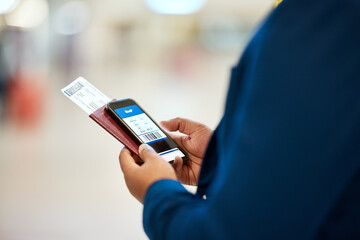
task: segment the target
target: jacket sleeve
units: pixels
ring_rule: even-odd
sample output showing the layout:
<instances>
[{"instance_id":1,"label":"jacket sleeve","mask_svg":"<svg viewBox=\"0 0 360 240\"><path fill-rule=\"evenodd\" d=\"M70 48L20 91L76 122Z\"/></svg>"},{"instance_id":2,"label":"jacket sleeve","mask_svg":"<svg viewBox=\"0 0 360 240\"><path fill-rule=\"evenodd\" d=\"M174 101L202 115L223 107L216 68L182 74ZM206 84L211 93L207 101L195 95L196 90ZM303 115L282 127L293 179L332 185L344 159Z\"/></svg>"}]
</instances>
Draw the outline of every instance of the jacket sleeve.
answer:
<instances>
[{"instance_id":1,"label":"jacket sleeve","mask_svg":"<svg viewBox=\"0 0 360 240\"><path fill-rule=\"evenodd\" d=\"M144 203L143 222L145 231L150 239L186 239L186 236L191 237L190 239L200 239L200 233L202 232L206 234L208 230L204 231L198 231L202 228L200 223L205 221L208 222L206 219L206 201L199 197L188 192L179 182L171 180L160 180L151 185L147 192Z\"/></svg>"}]
</instances>

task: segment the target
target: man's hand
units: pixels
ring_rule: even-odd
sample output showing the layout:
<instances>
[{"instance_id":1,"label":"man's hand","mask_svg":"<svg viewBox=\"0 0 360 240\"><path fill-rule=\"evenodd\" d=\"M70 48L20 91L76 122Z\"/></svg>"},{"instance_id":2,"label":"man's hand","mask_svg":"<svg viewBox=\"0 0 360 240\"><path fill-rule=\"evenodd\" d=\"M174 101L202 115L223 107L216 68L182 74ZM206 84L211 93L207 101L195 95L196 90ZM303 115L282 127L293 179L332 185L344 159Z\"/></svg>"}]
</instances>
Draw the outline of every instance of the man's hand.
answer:
<instances>
[{"instance_id":1,"label":"man's hand","mask_svg":"<svg viewBox=\"0 0 360 240\"><path fill-rule=\"evenodd\" d=\"M135 162L138 162L136 156L132 156L131 152L125 148L121 151L119 157L120 163L124 176L127 186L132 195L136 198L141 202L143 202L146 192L149 186L156 181L162 179L171 179L176 180L176 175L174 170L172 166L166 161L162 158L149 146L143 143L139 148L139 152L140 158L145 162L140 166Z\"/></svg>"},{"instance_id":2,"label":"man's hand","mask_svg":"<svg viewBox=\"0 0 360 240\"><path fill-rule=\"evenodd\" d=\"M199 177L201 167L205 151L213 131L207 126L191 120L180 118L176 118L168 121L164 121L160 123L166 130L170 131L169 135L175 140L177 144L185 150L188 154L190 159L184 163L181 157L176 157L173 165L178 179L183 183L189 185L197 185ZM170 133L178 131L183 134L180 135L175 133Z\"/></svg>"}]
</instances>

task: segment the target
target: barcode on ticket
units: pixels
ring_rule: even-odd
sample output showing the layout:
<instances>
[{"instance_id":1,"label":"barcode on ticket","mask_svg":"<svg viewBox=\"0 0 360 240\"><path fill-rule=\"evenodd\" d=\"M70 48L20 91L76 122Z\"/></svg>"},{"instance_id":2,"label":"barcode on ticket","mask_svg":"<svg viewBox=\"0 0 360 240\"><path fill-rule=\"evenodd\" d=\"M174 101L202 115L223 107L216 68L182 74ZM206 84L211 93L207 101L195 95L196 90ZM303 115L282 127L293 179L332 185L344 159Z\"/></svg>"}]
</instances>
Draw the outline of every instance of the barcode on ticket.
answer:
<instances>
[{"instance_id":1,"label":"barcode on ticket","mask_svg":"<svg viewBox=\"0 0 360 240\"><path fill-rule=\"evenodd\" d=\"M142 135L141 137L143 137L146 141L147 142L157 140L163 138L163 136L158 132L153 132L151 133Z\"/></svg>"},{"instance_id":2,"label":"barcode on ticket","mask_svg":"<svg viewBox=\"0 0 360 240\"><path fill-rule=\"evenodd\" d=\"M65 90L65 93L69 95L70 97L80 90L85 86L79 82L78 82L74 84L69 88Z\"/></svg>"}]
</instances>

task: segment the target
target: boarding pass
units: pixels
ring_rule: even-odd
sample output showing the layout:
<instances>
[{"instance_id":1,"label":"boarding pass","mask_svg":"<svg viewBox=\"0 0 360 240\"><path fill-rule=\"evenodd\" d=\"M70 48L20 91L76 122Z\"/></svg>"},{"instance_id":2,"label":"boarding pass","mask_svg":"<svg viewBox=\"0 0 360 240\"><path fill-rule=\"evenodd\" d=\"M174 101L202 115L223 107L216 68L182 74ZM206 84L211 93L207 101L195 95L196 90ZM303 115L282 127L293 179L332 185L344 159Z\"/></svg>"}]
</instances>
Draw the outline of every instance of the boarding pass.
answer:
<instances>
[{"instance_id":1,"label":"boarding pass","mask_svg":"<svg viewBox=\"0 0 360 240\"><path fill-rule=\"evenodd\" d=\"M62 89L62 93L66 96L83 110L89 115L91 114L112 100L105 95L99 90L90 83L83 77L79 77L74 81L67 86Z\"/></svg>"}]
</instances>

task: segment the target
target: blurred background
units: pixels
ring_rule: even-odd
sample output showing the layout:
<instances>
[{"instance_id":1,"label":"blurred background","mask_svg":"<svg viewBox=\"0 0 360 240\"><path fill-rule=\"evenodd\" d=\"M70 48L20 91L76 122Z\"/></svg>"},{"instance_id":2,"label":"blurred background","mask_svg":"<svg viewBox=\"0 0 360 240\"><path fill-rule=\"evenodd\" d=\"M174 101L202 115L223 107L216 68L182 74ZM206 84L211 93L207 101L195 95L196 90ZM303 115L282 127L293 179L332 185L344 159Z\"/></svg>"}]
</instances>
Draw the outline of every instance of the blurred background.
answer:
<instances>
[{"instance_id":1,"label":"blurred background","mask_svg":"<svg viewBox=\"0 0 360 240\"><path fill-rule=\"evenodd\" d=\"M235 65L254 30L264 16L271 11L275 0L104 0L100 1L90 0L75 1L57 0L0 0L0 240L85 239L147 239L142 227L142 206L128 193L118 163L118 154L122 146L59 91L79 76L83 76L110 98L133 98L158 121L180 116L196 120L215 128L222 116L231 67Z\"/></svg>"}]
</instances>

